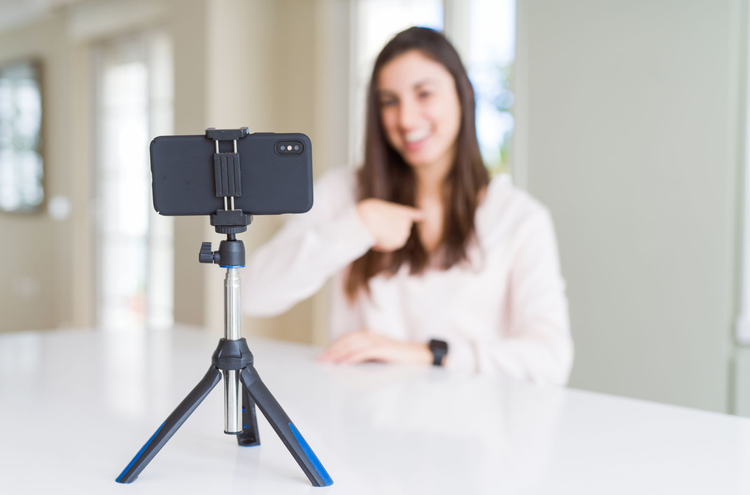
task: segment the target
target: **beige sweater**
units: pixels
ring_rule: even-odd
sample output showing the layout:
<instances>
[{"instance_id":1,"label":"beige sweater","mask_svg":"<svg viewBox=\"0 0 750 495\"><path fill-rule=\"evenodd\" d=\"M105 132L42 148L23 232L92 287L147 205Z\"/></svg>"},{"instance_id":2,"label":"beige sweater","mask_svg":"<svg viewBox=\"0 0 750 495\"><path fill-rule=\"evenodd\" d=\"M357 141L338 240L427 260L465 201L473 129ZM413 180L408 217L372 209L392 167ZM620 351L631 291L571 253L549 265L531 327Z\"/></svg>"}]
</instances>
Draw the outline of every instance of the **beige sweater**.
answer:
<instances>
[{"instance_id":1,"label":"beige sweater","mask_svg":"<svg viewBox=\"0 0 750 495\"><path fill-rule=\"evenodd\" d=\"M469 249L470 264L457 265L446 271L430 270L419 276L410 275L405 266L393 277L377 276L370 281L370 297L362 296L351 304L343 293L347 266L368 251L374 245L374 238L366 229L355 209L355 170L341 167L328 173L315 183L315 203L310 213L292 216L276 236L252 254L243 271L243 306L246 313L255 316L272 316L282 312L318 291L329 278L333 277L330 335L333 340L346 332L367 329L401 340L423 342L436 338L449 342L448 368L484 373L503 373L534 382L566 384L572 364L573 354L564 281L561 277L554 228L548 211L529 195L515 188L502 176L491 181L485 199L476 212L477 243Z\"/></svg>"}]
</instances>

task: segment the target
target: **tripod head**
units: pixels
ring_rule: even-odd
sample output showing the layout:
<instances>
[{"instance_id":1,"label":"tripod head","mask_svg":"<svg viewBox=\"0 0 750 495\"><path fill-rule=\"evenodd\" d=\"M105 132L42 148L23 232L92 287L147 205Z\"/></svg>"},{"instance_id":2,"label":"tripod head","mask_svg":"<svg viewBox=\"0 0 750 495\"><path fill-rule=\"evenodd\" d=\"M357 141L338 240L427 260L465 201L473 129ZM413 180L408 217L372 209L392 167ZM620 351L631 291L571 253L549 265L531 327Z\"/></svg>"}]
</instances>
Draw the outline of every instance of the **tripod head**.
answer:
<instances>
[{"instance_id":1,"label":"tripod head","mask_svg":"<svg viewBox=\"0 0 750 495\"><path fill-rule=\"evenodd\" d=\"M217 264L224 268L242 268L245 264L245 253L244 244L241 240L237 240L234 234L228 234L228 239L220 242L219 250L212 252L211 242L202 242L201 249L199 255L199 263Z\"/></svg>"}]
</instances>

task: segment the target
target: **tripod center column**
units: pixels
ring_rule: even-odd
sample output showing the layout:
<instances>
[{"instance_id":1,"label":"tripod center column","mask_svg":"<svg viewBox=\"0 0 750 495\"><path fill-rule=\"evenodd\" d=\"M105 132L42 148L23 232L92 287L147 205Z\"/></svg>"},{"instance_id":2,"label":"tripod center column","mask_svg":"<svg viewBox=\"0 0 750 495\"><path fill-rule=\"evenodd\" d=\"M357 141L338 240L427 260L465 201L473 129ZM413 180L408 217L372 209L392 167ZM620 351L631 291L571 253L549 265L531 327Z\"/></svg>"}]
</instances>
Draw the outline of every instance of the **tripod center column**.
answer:
<instances>
[{"instance_id":1,"label":"tripod center column","mask_svg":"<svg viewBox=\"0 0 750 495\"><path fill-rule=\"evenodd\" d=\"M225 338L228 340L239 340L241 337L241 321L240 298L240 277L237 268L227 268L225 282Z\"/></svg>"},{"instance_id":2,"label":"tripod center column","mask_svg":"<svg viewBox=\"0 0 750 495\"><path fill-rule=\"evenodd\" d=\"M225 339L235 341L241 339L240 283L240 279L237 267L227 267L225 282ZM238 370L223 370L225 393L225 434L236 434L242 431L241 408L241 391Z\"/></svg>"}]
</instances>

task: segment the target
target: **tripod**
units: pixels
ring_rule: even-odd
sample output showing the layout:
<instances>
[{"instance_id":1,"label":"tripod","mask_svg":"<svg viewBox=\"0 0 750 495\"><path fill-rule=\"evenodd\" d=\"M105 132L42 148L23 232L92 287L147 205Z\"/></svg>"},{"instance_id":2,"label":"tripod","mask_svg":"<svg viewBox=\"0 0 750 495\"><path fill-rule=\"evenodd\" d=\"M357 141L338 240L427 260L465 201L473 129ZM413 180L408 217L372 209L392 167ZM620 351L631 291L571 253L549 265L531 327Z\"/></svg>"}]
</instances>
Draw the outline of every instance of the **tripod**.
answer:
<instances>
[{"instance_id":1,"label":"tripod","mask_svg":"<svg viewBox=\"0 0 750 495\"><path fill-rule=\"evenodd\" d=\"M219 382L223 374L224 382L224 430L226 434L237 435L238 444L242 446L252 446L260 444L255 407L257 405L291 454L314 486L329 486L334 482L291 420L262 381L253 364L253 357L244 338L240 337L241 330L240 309L240 280L238 269L245 266L245 251L243 242L236 239L236 234L245 231L252 220L252 216L234 208L233 197L240 195L233 178L239 177L239 158L236 153L219 153L216 138L216 155L236 155L219 157L222 166L217 167L217 190L223 188L225 208L210 217L216 232L227 235L227 239L221 242L218 251L212 253L210 241L202 243L199 259L200 263L215 263L226 269L225 286L225 333L212 357L212 363L207 373L157 430L115 480L119 483L133 483L142 471ZM231 207L227 209L227 196L231 196ZM217 131L220 137L225 137L227 131Z\"/></svg>"}]
</instances>

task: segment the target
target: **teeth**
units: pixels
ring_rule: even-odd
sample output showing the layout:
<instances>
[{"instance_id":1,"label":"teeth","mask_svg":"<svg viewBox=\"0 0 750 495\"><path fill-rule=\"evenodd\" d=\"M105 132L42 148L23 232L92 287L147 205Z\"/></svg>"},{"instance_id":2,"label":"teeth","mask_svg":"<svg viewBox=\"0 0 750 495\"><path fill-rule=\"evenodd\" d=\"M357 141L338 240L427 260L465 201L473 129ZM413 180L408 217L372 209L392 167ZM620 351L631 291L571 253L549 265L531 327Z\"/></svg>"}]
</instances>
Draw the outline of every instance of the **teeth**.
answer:
<instances>
[{"instance_id":1,"label":"teeth","mask_svg":"<svg viewBox=\"0 0 750 495\"><path fill-rule=\"evenodd\" d=\"M431 132L429 128L413 131L405 135L406 142L410 143L422 140L423 139L428 136Z\"/></svg>"}]
</instances>

